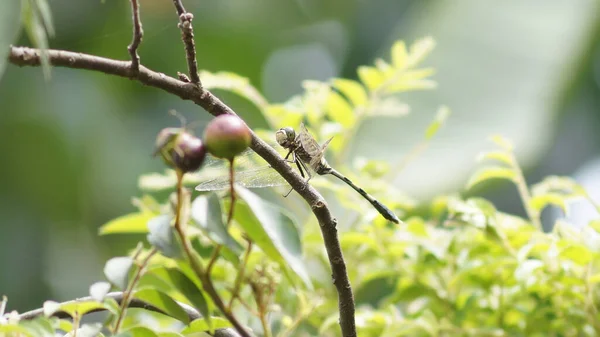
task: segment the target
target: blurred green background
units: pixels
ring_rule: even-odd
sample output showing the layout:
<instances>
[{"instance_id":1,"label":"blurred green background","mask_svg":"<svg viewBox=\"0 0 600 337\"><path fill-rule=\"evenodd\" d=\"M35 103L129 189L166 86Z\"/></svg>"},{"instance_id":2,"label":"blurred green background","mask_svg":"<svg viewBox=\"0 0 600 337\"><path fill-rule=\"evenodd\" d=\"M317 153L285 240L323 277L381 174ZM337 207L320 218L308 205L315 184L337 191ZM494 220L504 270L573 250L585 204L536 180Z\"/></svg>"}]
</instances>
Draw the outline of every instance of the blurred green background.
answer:
<instances>
[{"instance_id":1,"label":"blurred green background","mask_svg":"<svg viewBox=\"0 0 600 337\"><path fill-rule=\"evenodd\" d=\"M298 0L228 1L184 1L188 11L193 12L199 67L211 71L231 71L247 77L271 102L281 102L300 92L302 79L355 78L357 65L371 64L376 57L387 58L390 45L400 38L408 43L430 34L437 40L437 47L425 63L436 68L437 90L403 95L398 98L412 107L406 118L369 120L361 126L350 157L364 156L397 162L423 138L423 132L440 104L447 104L454 112L425 152L398 174L396 185L425 203L436 194L461 191L470 173L476 168L475 159L478 152L492 147L485 139L498 132L512 140L530 183L548 174L573 175L600 201L600 4L595 0L516 1L468 0L446 1L420 0ZM97 228L110 219L132 211L131 197L138 194L137 175L164 169L161 162L150 157L156 133L163 127L179 125L166 111L174 108L192 120L210 120L210 116L194 104L128 80L87 71L53 68L51 81L45 82L40 68L20 68L9 64L0 82L0 293L8 296L10 309L25 310L36 308L46 299L63 300L86 295L89 284L102 278L103 261L123 252L140 238L97 237ZM57 36L49 41L52 47L125 60L131 36L130 8L127 0L50 0ZM171 76L187 70L175 12L171 0L140 0L145 36L139 51L143 65ZM475 191L493 200L500 210L523 214L514 185L499 183ZM218 93L253 126L264 126L249 104L230 94ZM573 205L572 223L584 223L591 211L583 205ZM24 33L17 45L30 45ZM552 220L552 210L545 216Z\"/></svg>"}]
</instances>

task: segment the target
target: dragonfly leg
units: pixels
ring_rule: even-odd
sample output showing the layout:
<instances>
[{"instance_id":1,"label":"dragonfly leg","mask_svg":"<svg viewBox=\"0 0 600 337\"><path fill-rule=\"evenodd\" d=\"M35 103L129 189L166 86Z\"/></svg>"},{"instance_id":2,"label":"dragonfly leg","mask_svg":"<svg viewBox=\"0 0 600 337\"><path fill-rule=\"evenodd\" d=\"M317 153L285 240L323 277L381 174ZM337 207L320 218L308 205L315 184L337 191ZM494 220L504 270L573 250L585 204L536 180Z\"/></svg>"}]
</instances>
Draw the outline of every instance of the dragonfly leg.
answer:
<instances>
[{"instance_id":1,"label":"dragonfly leg","mask_svg":"<svg viewBox=\"0 0 600 337\"><path fill-rule=\"evenodd\" d=\"M312 177L312 175L303 162L297 158L295 152L291 152L293 159L293 160L289 162L293 162L296 164L299 171L302 177L306 179L305 183L309 184L308 183ZM289 196L289 194L293 191L293 187L283 196L285 197ZM308 178L305 176L304 171L308 177Z\"/></svg>"}]
</instances>

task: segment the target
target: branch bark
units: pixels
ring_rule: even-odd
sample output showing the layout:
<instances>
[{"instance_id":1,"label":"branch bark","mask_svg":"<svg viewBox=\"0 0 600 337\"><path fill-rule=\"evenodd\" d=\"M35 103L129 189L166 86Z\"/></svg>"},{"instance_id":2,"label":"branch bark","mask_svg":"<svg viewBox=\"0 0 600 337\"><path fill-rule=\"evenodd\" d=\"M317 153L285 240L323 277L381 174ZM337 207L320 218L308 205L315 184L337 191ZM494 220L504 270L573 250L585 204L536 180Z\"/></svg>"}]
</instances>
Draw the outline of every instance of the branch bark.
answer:
<instances>
[{"instance_id":1,"label":"branch bark","mask_svg":"<svg viewBox=\"0 0 600 337\"><path fill-rule=\"evenodd\" d=\"M139 46L141 42L143 35L142 25L141 23L139 5L139 0L131 0L132 11L133 33L132 41L128 48L129 53L131 57L131 67L134 72L138 71L140 63L140 58L137 52Z\"/></svg>"},{"instance_id":2,"label":"branch bark","mask_svg":"<svg viewBox=\"0 0 600 337\"><path fill-rule=\"evenodd\" d=\"M337 233L336 222L322 196L295 171L283 159L276 151L252 132L252 139L251 148L274 168L310 206L319 223L332 271L333 282L338 292L338 303L342 336L347 337L356 336L354 299ZM137 73L132 71L128 61L120 61L86 54L57 50L47 50L49 62L55 66L91 70L139 81L143 84L164 90L185 100L190 100L203 108L214 116L225 114L236 114L233 110L222 102L209 91L197 85L181 81L161 73L155 72L141 65ZM41 66L40 50L26 47L17 47L11 46L9 56L10 63L20 66Z\"/></svg>"},{"instance_id":3,"label":"branch bark","mask_svg":"<svg viewBox=\"0 0 600 337\"><path fill-rule=\"evenodd\" d=\"M196 56L195 43L192 24L193 14L186 11L181 1L182 0L173 0L180 21L178 25L181 31L183 44L185 48L188 67L188 72L190 77L190 81L196 85L201 86L198 70Z\"/></svg>"}]
</instances>

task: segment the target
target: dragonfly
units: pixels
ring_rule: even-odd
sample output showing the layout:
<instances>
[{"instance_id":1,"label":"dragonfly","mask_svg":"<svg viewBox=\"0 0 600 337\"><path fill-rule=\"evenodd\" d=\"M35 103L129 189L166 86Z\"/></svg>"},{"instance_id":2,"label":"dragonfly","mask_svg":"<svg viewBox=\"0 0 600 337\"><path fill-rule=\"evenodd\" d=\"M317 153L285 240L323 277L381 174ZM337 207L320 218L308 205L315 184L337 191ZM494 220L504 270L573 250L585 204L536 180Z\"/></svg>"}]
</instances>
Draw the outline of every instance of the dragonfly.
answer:
<instances>
[{"instance_id":1,"label":"dragonfly","mask_svg":"<svg viewBox=\"0 0 600 337\"><path fill-rule=\"evenodd\" d=\"M401 221L391 210L349 179L329 165L325 158L325 151L333 137L326 141L323 145L319 144L302 123L298 133L291 127L285 127L278 130L275 134L275 139L280 146L287 150L286 161L296 165L302 177L306 179L307 184L313 177L312 172L321 175L332 175L341 180L352 188L364 198L386 219L397 224ZM269 166L259 168L254 168L235 173L235 182L247 188L256 188L280 186L288 184L275 170ZM211 191L224 189L229 186L229 176L222 176L205 181L196 186L197 191ZM253 152L249 150L244 155L248 155ZM290 191L285 196L289 195Z\"/></svg>"}]
</instances>

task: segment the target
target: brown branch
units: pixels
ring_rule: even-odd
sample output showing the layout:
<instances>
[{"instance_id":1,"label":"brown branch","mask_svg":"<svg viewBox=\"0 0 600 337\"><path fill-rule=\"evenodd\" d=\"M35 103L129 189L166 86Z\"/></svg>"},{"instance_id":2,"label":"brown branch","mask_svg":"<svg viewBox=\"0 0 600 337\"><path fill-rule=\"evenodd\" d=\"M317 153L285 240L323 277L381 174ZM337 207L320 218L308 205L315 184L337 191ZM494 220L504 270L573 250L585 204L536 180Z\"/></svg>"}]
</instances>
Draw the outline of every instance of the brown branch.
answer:
<instances>
[{"instance_id":1,"label":"brown branch","mask_svg":"<svg viewBox=\"0 0 600 337\"><path fill-rule=\"evenodd\" d=\"M132 13L133 29L133 35L131 44L128 47L128 51L130 55L131 59L131 66L132 72L137 73L139 70L140 62L140 58L137 52L137 50L141 42L143 36L143 32L140 17L139 3L138 0L131 0Z\"/></svg>"},{"instance_id":2,"label":"brown branch","mask_svg":"<svg viewBox=\"0 0 600 337\"><path fill-rule=\"evenodd\" d=\"M341 247L337 236L336 221L333 217L322 196L311 186L305 183L304 179L286 163L279 154L262 140L252 133L252 141L251 148L259 155L288 182L297 193L309 204L319 223L323 237L332 271L333 282L338 292L338 299L342 337L356 336L356 332L354 315L355 309L351 286L348 277ZM158 88L175 95L183 99L192 101L203 108L214 116L222 114L235 114L234 111L207 90L190 83L186 83L160 73L155 72L141 65L137 75L132 74L128 61L119 61L85 54L55 50L47 50L48 56L51 65L71 68L92 70L136 80L146 85ZM15 65L24 66L39 66L41 62L40 50L24 47L11 47L9 61Z\"/></svg>"},{"instance_id":3,"label":"brown branch","mask_svg":"<svg viewBox=\"0 0 600 337\"><path fill-rule=\"evenodd\" d=\"M167 315L167 313L160 309L144 301L134 298L129 301L127 308L139 308ZM197 319L202 319L202 315L194 308L184 303L176 302L186 313L190 321L193 321ZM43 307L20 314L19 317L22 320L31 320L44 315ZM240 337L234 329L228 328L223 328L215 331L214 337ZM105 295L105 298L112 298L120 305L124 302L124 292L112 292ZM60 303L61 305L66 305L74 303L86 302L95 300L90 296L88 297L84 297L73 300ZM62 319L68 319L72 317L66 312L60 310L52 314L52 317L56 317ZM88 314L96 312L107 311L105 308L97 308L85 313Z\"/></svg>"},{"instance_id":4,"label":"brown branch","mask_svg":"<svg viewBox=\"0 0 600 337\"><path fill-rule=\"evenodd\" d=\"M173 0L179 19L178 27L180 28L183 42L185 48L189 74L191 83L201 86L196 58L195 42L194 37L192 24L193 14L186 12L181 0Z\"/></svg>"},{"instance_id":5,"label":"brown branch","mask_svg":"<svg viewBox=\"0 0 600 337\"><path fill-rule=\"evenodd\" d=\"M133 72L139 71L140 59L137 50L141 42L143 36L143 32L140 17L139 3L138 0L131 0L132 13L133 29L133 36L131 44L128 46L128 50L131 57L131 68Z\"/></svg>"}]
</instances>

